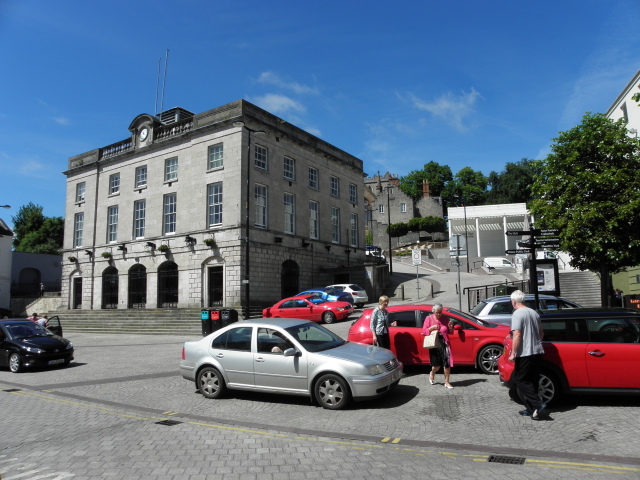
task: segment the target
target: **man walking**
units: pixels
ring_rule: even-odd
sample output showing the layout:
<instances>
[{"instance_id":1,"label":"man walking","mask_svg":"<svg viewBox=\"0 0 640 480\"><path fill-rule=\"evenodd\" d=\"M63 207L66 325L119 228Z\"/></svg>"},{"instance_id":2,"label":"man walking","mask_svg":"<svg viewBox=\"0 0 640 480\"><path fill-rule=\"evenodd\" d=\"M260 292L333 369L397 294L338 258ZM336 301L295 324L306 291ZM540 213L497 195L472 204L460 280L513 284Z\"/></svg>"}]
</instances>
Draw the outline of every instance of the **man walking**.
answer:
<instances>
[{"instance_id":1,"label":"man walking","mask_svg":"<svg viewBox=\"0 0 640 480\"><path fill-rule=\"evenodd\" d=\"M511 352L509 358L509 362L515 362L514 377L514 383L524 397L524 401L526 409L519 412L522 416L530 416L534 420L539 420L542 412L546 409L546 405L540 399L538 393L540 373L540 366L544 351L542 345L543 331L541 321L537 312L525 305L525 295L521 290L516 290L511 295L511 300L514 310L511 323L513 339Z\"/></svg>"}]
</instances>

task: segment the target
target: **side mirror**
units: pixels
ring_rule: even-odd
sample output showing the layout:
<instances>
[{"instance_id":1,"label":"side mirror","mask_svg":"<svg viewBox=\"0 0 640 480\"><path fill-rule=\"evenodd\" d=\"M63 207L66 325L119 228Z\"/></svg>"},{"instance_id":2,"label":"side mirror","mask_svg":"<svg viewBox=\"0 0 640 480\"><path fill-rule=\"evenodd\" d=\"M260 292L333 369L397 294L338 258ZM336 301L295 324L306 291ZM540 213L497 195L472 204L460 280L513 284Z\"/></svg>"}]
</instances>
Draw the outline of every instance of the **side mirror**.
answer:
<instances>
[{"instance_id":1,"label":"side mirror","mask_svg":"<svg viewBox=\"0 0 640 480\"><path fill-rule=\"evenodd\" d=\"M287 348L283 353L284 356L287 357L295 356L299 353L298 352L295 348Z\"/></svg>"},{"instance_id":2,"label":"side mirror","mask_svg":"<svg viewBox=\"0 0 640 480\"><path fill-rule=\"evenodd\" d=\"M463 330L462 326L458 324L454 325L454 330L458 330L459 331Z\"/></svg>"}]
</instances>

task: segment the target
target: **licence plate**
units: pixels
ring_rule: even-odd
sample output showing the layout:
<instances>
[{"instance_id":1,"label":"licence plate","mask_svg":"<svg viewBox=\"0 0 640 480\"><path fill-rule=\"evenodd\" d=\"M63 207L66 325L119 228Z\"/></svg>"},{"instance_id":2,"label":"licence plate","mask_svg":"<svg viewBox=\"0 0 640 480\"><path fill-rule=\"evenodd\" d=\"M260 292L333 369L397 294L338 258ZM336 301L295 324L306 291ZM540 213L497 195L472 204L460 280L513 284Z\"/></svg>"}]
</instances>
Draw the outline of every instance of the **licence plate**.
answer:
<instances>
[{"instance_id":1,"label":"licence plate","mask_svg":"<svg viewBox=\"0 0 640 480\"><path fill-rule=\"evenodd\" d=\"M48 365L51 365L64 363L64 359L58 359L56 360L52 360L48 361Z\"/></svg>"}]
</instances>

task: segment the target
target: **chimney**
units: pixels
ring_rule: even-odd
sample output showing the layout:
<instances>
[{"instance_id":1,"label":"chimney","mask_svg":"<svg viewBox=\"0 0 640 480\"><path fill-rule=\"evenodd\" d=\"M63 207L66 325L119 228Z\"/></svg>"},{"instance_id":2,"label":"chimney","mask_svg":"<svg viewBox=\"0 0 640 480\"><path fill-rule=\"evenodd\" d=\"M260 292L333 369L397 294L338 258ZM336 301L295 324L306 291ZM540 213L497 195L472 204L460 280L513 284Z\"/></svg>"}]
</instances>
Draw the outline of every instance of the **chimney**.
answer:
<instances>
[{"instance_id":1,"label":"chimney","mask_svg":"<svg viewBox=\"0 0 640 480\"><path fill-rule=\"evenodd\" d=\"M423 193L423 197L427 198L430 197L430 191L429 184L427 180L423 180L422 189Z\"/></svg>"}]
</instances>

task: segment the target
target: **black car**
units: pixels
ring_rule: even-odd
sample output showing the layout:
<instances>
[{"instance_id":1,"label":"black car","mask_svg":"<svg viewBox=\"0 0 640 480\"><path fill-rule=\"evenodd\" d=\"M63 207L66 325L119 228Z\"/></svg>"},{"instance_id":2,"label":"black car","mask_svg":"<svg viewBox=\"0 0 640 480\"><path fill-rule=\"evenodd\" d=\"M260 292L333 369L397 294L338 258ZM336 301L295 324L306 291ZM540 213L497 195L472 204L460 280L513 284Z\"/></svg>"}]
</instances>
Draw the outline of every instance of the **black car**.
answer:
<instances>
[{"instance_id":1,"label":"black car","mask_svg":"<svg viewBox=\"0 0 640 480\"><path fill-rule=\"evenodd\" d=\"M61 336L62 330L58 317L52 317L47 328L25 319L6 319L0 320L0 367L9 367L10 371L17 373L31 367L40 366L68 365L73 359L74 348L71 342Z\"/></svg>"}]
</instances>

